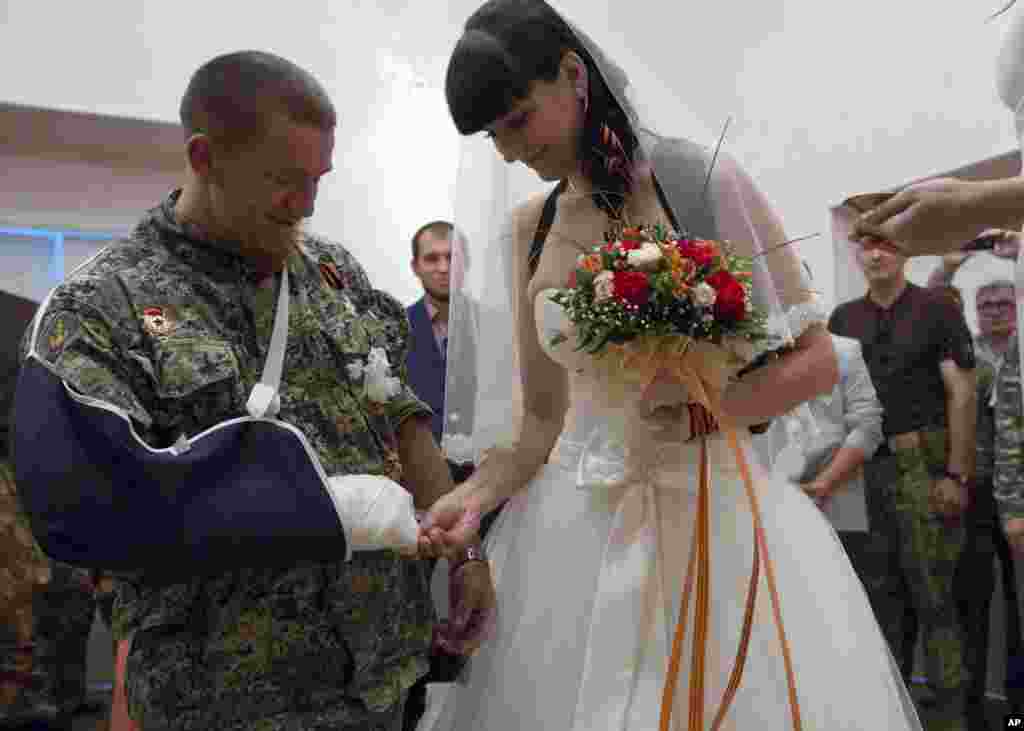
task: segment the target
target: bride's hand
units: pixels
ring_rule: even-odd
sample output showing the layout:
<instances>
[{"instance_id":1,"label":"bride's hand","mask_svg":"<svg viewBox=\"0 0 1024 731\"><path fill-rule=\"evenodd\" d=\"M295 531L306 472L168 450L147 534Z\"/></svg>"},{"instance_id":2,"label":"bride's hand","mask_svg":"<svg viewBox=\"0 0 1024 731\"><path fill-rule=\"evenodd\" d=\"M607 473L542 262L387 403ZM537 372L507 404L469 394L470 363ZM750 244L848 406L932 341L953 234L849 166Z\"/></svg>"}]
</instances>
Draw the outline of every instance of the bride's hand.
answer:
<instances>
[{"instance_id":1,"label":"bride's hand","mask_svg":"<svg viewBox=\"0 0 1024 731\"><path fill-rule=\"evenodd\" d=\"M828 507L830 501L834 493L834 486L821 480L815 480L805 483L801 483L799 486L806 495L813 500L819 509L824 510Z\"/></svg>"},{"instance_id":2,"label":"bride's hand","mask_svg":"<svg viewBox=\"0 0 1024 731\"><path fill-rule=\"evenodd\" d=\"M668 442L679 442L689 437L689 411L687 405L689 394L678 379L669 371L663 370L658 372L653 381L641 390L638 399L637 407L641 424L649 429L653 440Z\"/></svg>"},{"instance_id":3,"label":"bride's hand","mask_svg":"<svg viewBox=\"0 0 1024 731\"><path fill-rule=\"evenodd\" d=\"M432 557L444 556L450 558L458 551L478 541L480 523L483 513L477 501L464 484L437 500L421 522L418 542L421 555Z\"/></svg>"},{"instance_id":4,"label":"bride's hand","mask_svg":"<svg viewBox=\"0 0 1024 731\"><path fill-rule=\"evenodd\" d=\"M666 369L660 369L656 374L653 380L641 390L640 397L641 413L648 416L663 407L676 407L686 403L689 399L689 395L684 385L672 372Z\"/></svg>"}]
</instances>

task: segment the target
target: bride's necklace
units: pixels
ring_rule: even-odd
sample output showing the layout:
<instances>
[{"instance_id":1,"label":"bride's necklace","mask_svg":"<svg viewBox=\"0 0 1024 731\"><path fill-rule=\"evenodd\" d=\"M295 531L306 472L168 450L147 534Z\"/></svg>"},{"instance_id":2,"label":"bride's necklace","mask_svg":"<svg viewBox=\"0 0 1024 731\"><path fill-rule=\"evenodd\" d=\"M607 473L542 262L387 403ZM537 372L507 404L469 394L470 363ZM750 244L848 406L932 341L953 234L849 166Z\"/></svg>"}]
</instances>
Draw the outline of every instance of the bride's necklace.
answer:
<instances>
[{"instance_id":1,"label":"bride's necklace","mask_svg":"<svg viewBox=\"0 0 1024 731\"><path fill-rule=\"evenodd\" d=\"M604 223L605 236L616 238L620 236L623 230L631 226L628 206L624 201L617 216L613 215L593 202L592 193L582 191L571 176L565 179L566 183L565 193L572 195L577 199L587 199L602 216ZM591 254L594 244L563 236L559 236L583 254Z\"/></svg>"}]
</instances>

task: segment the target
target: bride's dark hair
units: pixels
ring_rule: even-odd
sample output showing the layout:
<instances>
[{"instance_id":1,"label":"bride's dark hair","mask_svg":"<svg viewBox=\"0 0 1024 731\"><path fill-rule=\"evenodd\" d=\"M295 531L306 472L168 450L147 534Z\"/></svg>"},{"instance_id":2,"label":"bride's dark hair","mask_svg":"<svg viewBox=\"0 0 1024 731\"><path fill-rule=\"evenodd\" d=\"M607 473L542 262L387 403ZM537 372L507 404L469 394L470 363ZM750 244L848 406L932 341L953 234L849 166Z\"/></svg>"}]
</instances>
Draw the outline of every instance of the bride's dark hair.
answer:
<instances>
[{"instance_id":1,"label":"bride's dark hair","mask_svg":"<svg viewBox=\"0 0 1024 731\"><path fill-rule=\"evenodd\" d=\"M552 81L557 78L563 55L570 50L579 55L587 68L589 83L589 105L579 139L579 154L585 172L593 185L595 205L615 217L630 186L630 177L606 165L609 148L603 130L605 124L620 141L629 167L634 164L639 143L634 128L632 110L624 109L607 85L612 82L620 99L627 81L620 69L602 61L602 67L615 77L605 80L590 52L556 11L543 0L489 0L469 18L449 62L446 79L446 94L450 113L460 134L473 134L509 112L514 102L528 96L531 83L537 80Z\"/></svg>"}]
</instances>

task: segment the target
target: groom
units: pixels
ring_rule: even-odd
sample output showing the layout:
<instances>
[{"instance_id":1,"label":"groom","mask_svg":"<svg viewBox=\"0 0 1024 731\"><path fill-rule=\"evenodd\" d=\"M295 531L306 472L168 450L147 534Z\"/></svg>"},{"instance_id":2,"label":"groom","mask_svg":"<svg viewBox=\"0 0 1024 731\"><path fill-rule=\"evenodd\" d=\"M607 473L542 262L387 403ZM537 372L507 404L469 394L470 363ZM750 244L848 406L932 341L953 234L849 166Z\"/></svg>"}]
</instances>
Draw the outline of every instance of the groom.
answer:
<instances>
[{"instance_id":1,"label":"groom","mask_svg":"<svg viewBox=\"0 0 1024 731\"><path fill-rule=\"evenodd\" d=\"M195 72L181 103L187 182L147 213L133 232L59 286L42 309L26 345L34 355L22 365L16 413L18 485L36 508L32 527L44 549L74 557L81 563L118 567L115 635L131 641L124 674L131 715L145 731L399 729L408 689L426 672L434 615L424 564L382 549L367 533L365 512L345 508L362 487L373 486L414 524L407 494L424 510L453 485L430 431L430 409L410 391L404 368L409 326L401 305L372 287L361 266L345 248L301 230L300 221L312 215L319 182L331 170L336 113L323 87L308 72L273 54L248 51L217 56ZM278 295L288 273L289 286L281 301L290 303L278 418L306 440L285 442L306 447L283 461L278 450L256 449L255 437L275 431L250 421L232 435L247 448L236 461L211 463L206 450L232 445L210 438L189 446L198 433L274 403L255 387L273 346ZM454 578L468 607L494 605L488 563L470 560ZM367 365L374 346L394 374L372 390L355 364ZM67 429L60 440L28 438L66 415L72 427L91 419L104 429ZM110 522L105 535L69 522L92 506ZM89 475L77 484L61 471L60 458L76 458ZM132 480L117 480L126 468L107 457L114 453L142 461ZM139 512L143 492L161 509ZM307 455L313 454L330 478L325 484ZM266 465L258 474L244 473L245 462Z\"/></svg>"}]
</instances>

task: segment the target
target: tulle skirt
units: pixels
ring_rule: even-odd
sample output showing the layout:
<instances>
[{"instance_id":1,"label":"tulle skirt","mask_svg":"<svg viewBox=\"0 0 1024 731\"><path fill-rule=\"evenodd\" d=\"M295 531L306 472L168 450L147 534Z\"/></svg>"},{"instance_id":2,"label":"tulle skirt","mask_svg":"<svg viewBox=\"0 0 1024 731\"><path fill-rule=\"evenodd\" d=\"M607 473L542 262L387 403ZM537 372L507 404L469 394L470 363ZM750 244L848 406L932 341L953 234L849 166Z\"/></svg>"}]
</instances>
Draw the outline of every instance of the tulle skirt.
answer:
<instances>
[{"instance_id":1,"label":"tulle skirt","mask_svg":"<svg viewBox=\"0 0 1024 731\"><path fill-rule=\"evenodd\" d=\"M563 440L539 475L505 507L487 540L499 597L496 624L456 684L429 685L428 709L418 731L647 731L657 729L663 689L691 546L697 502L699 446L678 444L679 461L671 468L649 472L649 478L618 484L592 484L580 475L583 445ZM922 728L875 619L863 589L830 523L796 486L763 474L744 439L741 447L751 468L775 580L803 730L899 731ZM734 670L754 558L754 534L748 497L733 449L721 434L708 440L710 471L710 594L703 694L690 690L693 626L687 631L671 729L686 730L693 698L703 695L703 729L710 728ZM766 573L761 569L744 673L720 729L794 729L790 688Z\"/></svg>"}]
</instances>

